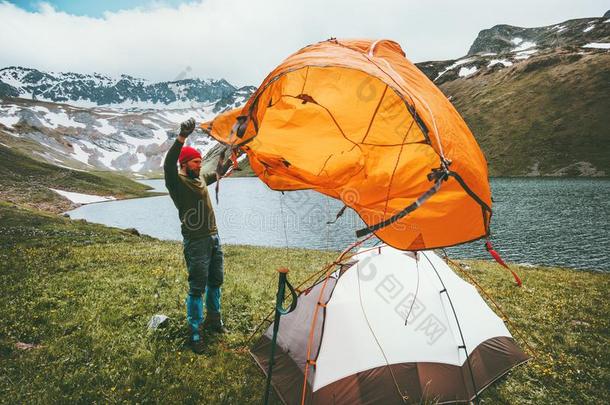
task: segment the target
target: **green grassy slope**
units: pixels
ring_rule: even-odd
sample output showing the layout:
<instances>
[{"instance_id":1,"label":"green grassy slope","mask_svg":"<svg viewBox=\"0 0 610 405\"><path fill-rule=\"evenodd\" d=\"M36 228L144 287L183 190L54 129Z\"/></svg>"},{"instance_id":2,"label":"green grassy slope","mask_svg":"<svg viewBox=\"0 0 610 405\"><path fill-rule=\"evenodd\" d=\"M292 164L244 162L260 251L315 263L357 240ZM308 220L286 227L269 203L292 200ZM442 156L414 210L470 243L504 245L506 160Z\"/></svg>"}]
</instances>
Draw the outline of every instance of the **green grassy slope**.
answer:
<instances>
[{"instance_id":1,"label":"green grassy slope","mask_svg":"<svg viewBox=\"0 0 610 405\"><path fill-rule=\"evenodd\" d=\"M141 402L231 404L255 404L261 401L264 378L247 352L249 334L273 307L278 266L288 266L291 270L289 277L296 282L315 272L335 257L333 253L299 250L280 249L226 246L226 280L223 289L223 310L230 333L222 338L205 336L209 344L204 355L196 356L185 347L186 332L183 302L187 284L180 244L133 236L120 230L57 217L0 203L0 392L0 403L50 403L65 402L96 403ZM514 287L507 272L495 264L476 261L469 271L508 313L517 328L533 346L538 356L491 386L482 396L482 403L607 403L609 399L610 371L609 335L610 321L607 293L610 283L609 275L555 268L517 268L524 281L524 288ZM147 332L146 323L157 312L171 317L169 326L156 332ZM18 348L18 342L38 345L28 351Z\"/></svg>"},{"instance_id":2,"label":"green grassy slope","mask_svg":"<svg viewBox=\"0 0 610 405\"><path fill-rule=\"evenodd\" d=\"M491 69L465 79L459 79L443 83L440 87L451 100L469 125L487 158L492 176L519 175L599 175L604 171L606 176L610 175L610 82L610 53L605 52L583 55L573 52L553 52L533 57L512 67L496 71Z\"/></svg>"},{"instance_id":3,"label":"green grassy slope","mask_svg":"<svg viewBox=\"0 0 610 405\"><path fill-rule=\"evenodd\" d=\"M53 188L68 191L105 196L113 196L117 198L129 198L150 195L147 191L148 187L115 173L99 171L87 172L60 167L41 161L4 146L0 145L0 200L13 202L49 211L60 212L70 209L75 205L48 188Z\"/></svg>"}]
</instances>

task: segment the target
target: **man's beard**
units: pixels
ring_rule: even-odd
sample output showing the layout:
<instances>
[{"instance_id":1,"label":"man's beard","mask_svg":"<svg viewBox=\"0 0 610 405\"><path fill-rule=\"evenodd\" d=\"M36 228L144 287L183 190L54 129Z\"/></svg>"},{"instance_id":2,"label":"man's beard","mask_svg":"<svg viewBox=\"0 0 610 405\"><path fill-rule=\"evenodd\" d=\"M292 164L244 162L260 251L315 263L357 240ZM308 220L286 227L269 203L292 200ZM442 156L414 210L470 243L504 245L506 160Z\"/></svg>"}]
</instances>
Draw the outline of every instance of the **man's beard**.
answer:
<instances>
[{"instance_id":1,"label":"man's beard","mask_svg":"<svg viewBox=\"0 0 610 405\"><path fill-rule=\"evenodd\" d=\"M186 169L186 173L188 177L192 179L196 179L199 178L199 171L191 170L191 169L187 167Z\"/></svg>"}]
</instances>

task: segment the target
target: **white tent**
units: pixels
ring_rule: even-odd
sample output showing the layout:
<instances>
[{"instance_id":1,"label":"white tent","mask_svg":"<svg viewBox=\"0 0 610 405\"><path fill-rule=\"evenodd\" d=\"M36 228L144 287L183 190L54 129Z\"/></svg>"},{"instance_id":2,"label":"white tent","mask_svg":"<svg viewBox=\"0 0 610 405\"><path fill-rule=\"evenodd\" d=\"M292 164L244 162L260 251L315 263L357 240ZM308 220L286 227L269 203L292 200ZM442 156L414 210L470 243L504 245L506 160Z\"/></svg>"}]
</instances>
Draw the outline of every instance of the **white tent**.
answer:
<instances>
[{"instance_id":1,"label":"white tent","mask_svg":"<svg viewBox=\"0 0 610 405\"><path fill-rule=\"evenodd\" d=\"M457 276L441 258L431 251L415 253L402 251L386 246L359 251L348 265L344 265L329 278L318 283L300 295L295 311L281 318L271 384L286 404L386 404L419 402L423 400L437 401L441 403L470 401L483 389L514 366L526 361L528 357L516 344L503 322L486 304L474 287ZM273 324L252 349L252 355L263 370L267 370Z\"/></svg>"}]
</instances>

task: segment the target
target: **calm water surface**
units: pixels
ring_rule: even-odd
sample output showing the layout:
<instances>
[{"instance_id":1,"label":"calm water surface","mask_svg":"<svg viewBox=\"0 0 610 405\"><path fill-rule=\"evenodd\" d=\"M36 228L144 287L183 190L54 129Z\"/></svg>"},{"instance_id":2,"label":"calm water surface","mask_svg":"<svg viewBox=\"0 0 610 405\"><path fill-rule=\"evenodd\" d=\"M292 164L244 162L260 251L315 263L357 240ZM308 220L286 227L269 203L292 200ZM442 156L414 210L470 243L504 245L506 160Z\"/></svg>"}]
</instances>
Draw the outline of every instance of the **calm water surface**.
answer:
<instances>
[{"instance_id":1,"label":"calm water surface","mask_svg":"<svg viewBox=\"0 0 610 405\"><path fill-rule=\"evenodd\" d=\"M494 200L492 226L492 242L504 259L513 262L609 271L610 229L610 180L590 179L562 179L498 178L491 181ZM342 205L337 201L311 191L296 191L283 194L269 189L257 178L230 178L221 180L218 205L215 200L215 186L209 188L215 210L222 243L282 247L286 246L319 249L341 250L355 240L355 230L363 227L363 223L355 213L348 211L334 224L328 225ZM178 213L168 195L140 199L116 201L86 205L68 213L71 217L123 228L133 227L146 234L165 240L181 240ZM453 258L490 258L480 241L448 249ZM160 191L166 191L162 180L142 181Z\"/></svg>"}]
</instances>

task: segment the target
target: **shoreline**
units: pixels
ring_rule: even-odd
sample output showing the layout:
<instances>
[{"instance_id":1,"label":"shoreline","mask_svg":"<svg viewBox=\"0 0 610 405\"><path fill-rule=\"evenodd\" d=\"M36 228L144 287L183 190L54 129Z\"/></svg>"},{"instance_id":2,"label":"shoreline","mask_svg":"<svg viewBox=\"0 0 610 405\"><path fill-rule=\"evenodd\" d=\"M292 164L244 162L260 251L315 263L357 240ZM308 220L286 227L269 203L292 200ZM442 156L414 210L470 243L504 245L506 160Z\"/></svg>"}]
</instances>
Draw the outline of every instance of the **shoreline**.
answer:
<instances>
[{"instance_id":1,"label":"shoreline","mask_svg":"<svg viewBox=\"0 0 610 405\"><path fill-rule=\"evenodd\" d=\"M521 268L532 268L563 269L581 272L589 272L606 274L610 274L610 269L583 267L571 267L567 265L554 264L550 263L535 263L527 261L506 261L510 266ZM72 220L81 220L88 221L85 219L74 219L69 216L69 212L86 205L102 203L110 203L125 200L140 199L170 195L166 192L156 191L151 191L155 188L143 183L137 182L151 188L148 195L119 198L109 201L104 201L81 204L57 215L67 216ZM453 260L458 260L481 261L495 263L494 259L489 255L486 257L477 257L459 256L454 254L450 256ZM257 248L270 248L285 249L285 246L271 246L251 244L233 243L223 243L223 245L240 246L247 246ZM289 246L290 249L302 249L310 251L331 252L339 252L343 248L331 249L323 249L294 246ZM144 233L140 229L134 228L144 235L162 241L181 242L181 239L163 239ZM121 228L117 227L112 227L119 229L132 229L132 227ZM89 222L107 226L106 224L95 222ZM163 180L161 179L153 179L156 180ZM482 241L482 238L477 241Z\"/></svg>"}]
</instances>

